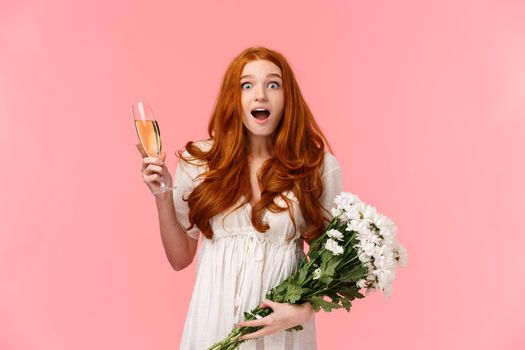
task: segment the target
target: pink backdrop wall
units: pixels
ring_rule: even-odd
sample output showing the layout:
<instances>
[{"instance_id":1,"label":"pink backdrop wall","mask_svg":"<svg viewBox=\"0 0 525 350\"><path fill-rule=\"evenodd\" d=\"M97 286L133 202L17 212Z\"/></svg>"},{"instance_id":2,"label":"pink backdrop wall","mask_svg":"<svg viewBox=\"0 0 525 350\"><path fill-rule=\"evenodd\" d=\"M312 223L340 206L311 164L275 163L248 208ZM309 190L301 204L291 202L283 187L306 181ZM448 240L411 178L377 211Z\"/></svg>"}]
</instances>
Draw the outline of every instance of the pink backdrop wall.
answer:
<instances>
[{"instance_id":1,"label":"pink backdrop wall","mask_svg":"<svg viewBox=\"0 0 525 350\"><path fill-rule=\"evenodd\" d=\"M525 184L525 5L519 1L395 1L252 2L240 1L173 2L147 1L4 1L0 2L0 102L2 165L0 178L0 350L177 349L193 285L195 262L181 273L171 270L162 248L154 200L140 177L141 159L134 145L136 138L130 104L142 97L151 100L161 126L168 167L173 172L177 163L173 152L188 141L206 137L207 123L226 65L247 46L264 45L282 52L291 63L307 101L332 144L343 169L345 187L396 221L400 240L408 248L409 266L399 271L390 300L377 293L355 303L351 314L343 311L317 315L319 349L525 349L524 309Z\"/></svg>"}]
</instances>

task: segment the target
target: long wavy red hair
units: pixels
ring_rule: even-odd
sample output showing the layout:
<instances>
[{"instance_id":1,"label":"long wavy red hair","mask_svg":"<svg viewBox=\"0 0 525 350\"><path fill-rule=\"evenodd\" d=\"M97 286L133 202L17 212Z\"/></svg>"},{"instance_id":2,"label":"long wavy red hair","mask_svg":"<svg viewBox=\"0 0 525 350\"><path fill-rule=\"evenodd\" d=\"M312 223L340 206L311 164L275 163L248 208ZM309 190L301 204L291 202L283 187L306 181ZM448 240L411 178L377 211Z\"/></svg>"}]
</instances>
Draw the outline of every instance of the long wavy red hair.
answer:
<instances>
[{"instance_id":1,"label":"long wavy red hair","mask_svg":"<svg viewBox=\"0 0 525 350\"><path fill-rule=\"evenodd\" d=\"M273 157L265 161L260 170L258 178L261 189L261 200L252 208L251 219L253 227L260 232L266 232L270 226L261 220L265 208L273 212L289 211L294 226L297 230L295 219L290 208L291 202L282 192L292 190L300 204L301 212L307 225L301 232L301 237L309 243L323 232L330 219L328 210L323 211L329 215L323 215L319 199L323 190L320 173L323 163L325 145L333 153L327 140L314 118L302 95L291 68L284 56L277 52L264 47L250 47L241 52L230 64L225 73L219 95L216 101L208 128L208 133L213 142L210 150L202 150L190 141L184 146L193 159L184 158L182 150L177 151L177 156L190 163L207 163L208 171L202 174L203 180L192 192L188 198L190 229L196 225L207 239L214 237L209 220L214 216L232 207L244 196L241 206L249 202L252 197L248 162L247 156L248 134L243 122L240 78L244 65L253 60L268 60L277 65L282 71L283 87L285 102L282 119L272 135ZM283 208L274 203L274 198L279 196L287 203L288 208Z\"/></svg>"}]
</instances>

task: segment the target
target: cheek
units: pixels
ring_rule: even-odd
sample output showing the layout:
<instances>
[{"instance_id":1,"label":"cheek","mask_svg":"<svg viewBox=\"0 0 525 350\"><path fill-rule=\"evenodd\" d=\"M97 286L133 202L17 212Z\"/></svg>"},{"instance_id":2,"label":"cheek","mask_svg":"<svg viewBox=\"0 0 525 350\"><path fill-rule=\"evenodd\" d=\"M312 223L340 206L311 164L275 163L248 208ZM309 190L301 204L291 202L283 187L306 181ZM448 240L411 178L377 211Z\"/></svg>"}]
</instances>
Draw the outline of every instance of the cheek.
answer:
<instances>
[{"instance_id":1,"label":"cheek","mask_svg":"<svg viewBox=\"0 0 525 350\"><path fill-rule=\"evenodd\" d=\"M284 108L284 96L281 94L276 97L276 104L280 107L278 108L282 111Z\"/></svg>"},{"instance_id":2,"label":"cheek","mask_svg":"<svg viewBox=\"0 0 525 350\"><path fill-rule=\"evenodd\" d=\"M279 111L279 114L276 119L282 120L281 119L283 118L284 112L284 105L278 105L280 106L276 109Z\"/></svg>"},{"instance_id":3,"label":"cheek","mask_svg":"<svg viewBox=\"0 0 525 350\"><path fill-rule=\"evenodd\" d=\"M249 103L249 95L248 97L247 93L242 93L241 96L241 104L244 110L245 108L245 111L248 107Z\"/></svg>"}]
</instances>

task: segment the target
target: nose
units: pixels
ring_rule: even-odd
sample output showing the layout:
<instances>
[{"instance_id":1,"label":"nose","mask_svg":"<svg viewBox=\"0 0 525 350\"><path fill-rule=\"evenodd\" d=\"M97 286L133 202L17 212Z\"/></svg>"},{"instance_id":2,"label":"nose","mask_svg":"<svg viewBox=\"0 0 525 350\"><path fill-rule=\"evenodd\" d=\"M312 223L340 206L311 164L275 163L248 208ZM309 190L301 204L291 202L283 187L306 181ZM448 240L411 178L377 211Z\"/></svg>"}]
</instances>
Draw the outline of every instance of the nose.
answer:
<instances>
[{"instance_id":1,"label":"nose","mask_svg":"<svg viewBox=\"0 0 525 350\"><path fill-rule=\"evenodd\" d=\"M267 98L266 95L264 88L264 87L259 86L255 91L255 100L258 101L266 101Z\"/></svg>"}]
</instances>

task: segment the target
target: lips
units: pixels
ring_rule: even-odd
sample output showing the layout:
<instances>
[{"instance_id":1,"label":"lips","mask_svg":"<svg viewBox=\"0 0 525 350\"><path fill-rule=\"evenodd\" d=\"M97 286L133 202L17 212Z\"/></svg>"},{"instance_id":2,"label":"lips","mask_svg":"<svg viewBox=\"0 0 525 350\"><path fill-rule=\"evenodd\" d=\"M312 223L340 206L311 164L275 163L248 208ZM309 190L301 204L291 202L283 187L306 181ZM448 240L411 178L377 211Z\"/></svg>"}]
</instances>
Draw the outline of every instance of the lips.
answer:
<instances>
[{"instance_id":1,"label":"lips","mask_svg":"<svg viewBox=\"0 0 525 350\"><path fill-rule=\"evenodd\" d=\"M271 113L270 110L264 107L258 107L251 110L251 115L255 118L259 120L263 120L269 117Z\"/></svg>"}]
</instances>

